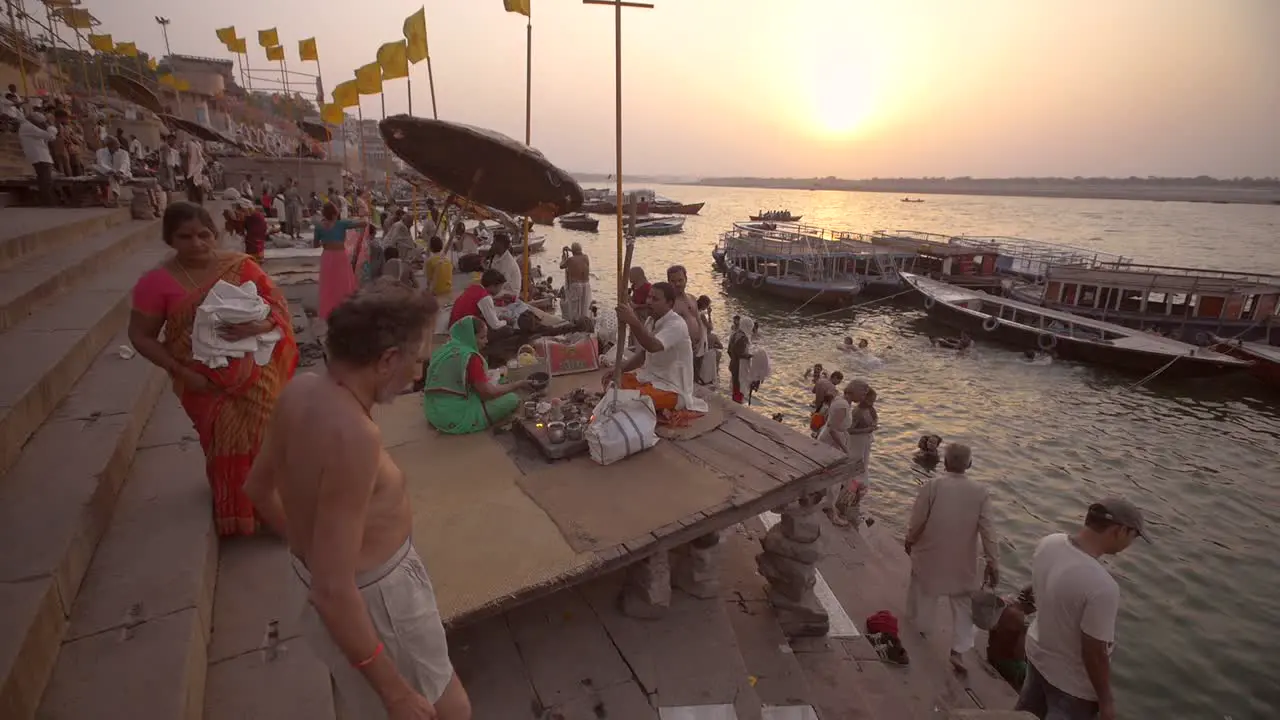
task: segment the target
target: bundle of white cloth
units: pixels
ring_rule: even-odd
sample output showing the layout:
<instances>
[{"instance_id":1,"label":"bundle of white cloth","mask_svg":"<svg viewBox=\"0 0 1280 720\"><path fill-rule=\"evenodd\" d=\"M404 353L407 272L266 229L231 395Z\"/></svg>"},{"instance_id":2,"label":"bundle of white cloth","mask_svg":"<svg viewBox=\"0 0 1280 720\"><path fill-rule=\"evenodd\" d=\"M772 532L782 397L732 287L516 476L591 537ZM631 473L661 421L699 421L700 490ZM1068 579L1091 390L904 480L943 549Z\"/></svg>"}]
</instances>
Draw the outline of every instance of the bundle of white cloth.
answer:
<instances>
[{"instance_id":1,"label":"bundle of white cloth","mask_svg":"<svg viewBox=\"0 0 1280 720\"><path fill-rule=\"evenodd\" d=\"M211 289L197 310L192 333L192 354L194 359L213 369L228 367L231 359L252 355L256 364L262 366L270 361L275 346L283 337L282 329L275 327L265 333L235 341L226 340L218 334L219 326L261 321L270 314L270 306L259 296L254 282L246 282L238 287L220 279Z\"/></svg>"}]
</instances>

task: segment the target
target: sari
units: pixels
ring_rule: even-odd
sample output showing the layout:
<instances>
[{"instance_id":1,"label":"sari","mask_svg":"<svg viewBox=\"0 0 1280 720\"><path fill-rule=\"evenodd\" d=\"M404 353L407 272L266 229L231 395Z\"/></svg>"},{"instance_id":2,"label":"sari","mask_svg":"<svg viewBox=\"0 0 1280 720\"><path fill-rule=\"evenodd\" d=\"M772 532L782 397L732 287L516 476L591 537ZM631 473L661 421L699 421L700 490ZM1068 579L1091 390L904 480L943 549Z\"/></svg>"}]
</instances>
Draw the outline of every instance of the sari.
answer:
<instances>
[{"instance_id":1,"label":"sari","mask_svg":"<svg viewBox=\"0 0 1280 720\"><path fill-rule=\"evenodd\" d=\"M317 224L314 229L314 243L322 247L319 290L318 314L322 319L327 320L332 310L355 291L358 286L353 270L353 265L350 255L354 236L357 243L362 231L351 227L352 223L344 220L337 220L327 226L323 223Z\"/></svg>"},{"instance_id":2,"label":"sari","mask_svg":"<svg viewBox=\"0 0 1280 720\"><path fill-rule=\"evenodd\" d=\"M206 394L187 389L179 379L173 378L173 389L197 431L206 462L206 472L213 496L213 510L217 531L221 536L254 534L257 522L253 505L242 489L261 445L264 429L281 391L294 374L299 358L287 301L261 267L245 254L229 254L214 261L220 264L216 276L197 288L186 287L162 267L145 274L134 289L134 310L146 314L165 318L162 344L175 359L205 376L219 389ZM260 296L271 307L270 316L283 334L266 365L258 366L252 355L231 359L228 367L214 370L192 359L192 332L197 309L218 279L237 286L250 281L256 285Z\"/></svg>"},{"instance_id":3,"label":"sari","mask_svg":"<svg viewBox=\"0 0 1280 720\"><path fill-rule=\"evenodd\" d=\"M514 391L486 401L481 398L467 378L467 369L472 357L478 357L484 362L476 340L477 317L466 316L454 323L450 329L450 340L432 354L425 381L424 413L429 423L443 434L470 434L492 426L514 413L520 403L519 397Z\"/></svg>"}]
</instances>

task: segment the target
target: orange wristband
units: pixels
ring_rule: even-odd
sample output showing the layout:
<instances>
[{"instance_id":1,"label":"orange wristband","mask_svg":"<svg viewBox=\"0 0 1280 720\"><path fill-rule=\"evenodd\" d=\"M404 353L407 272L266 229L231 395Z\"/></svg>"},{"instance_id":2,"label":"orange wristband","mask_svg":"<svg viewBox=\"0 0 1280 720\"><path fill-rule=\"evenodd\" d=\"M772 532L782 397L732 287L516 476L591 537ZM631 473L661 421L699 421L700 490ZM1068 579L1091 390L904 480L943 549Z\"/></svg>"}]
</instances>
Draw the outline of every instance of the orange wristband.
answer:
<instances>
[{"instance_id":1,"label":"orange wristband","mask_svg":"<svg viewBox=\"0 0 1280 720\"><path fill-rule=\"evenodd\" d=\"M354 664L354 668L361 669L369 665L383 652L385 648L383 643L379 642L375 649L370 656L365 659Z\"/></svg>"}]
</instances>

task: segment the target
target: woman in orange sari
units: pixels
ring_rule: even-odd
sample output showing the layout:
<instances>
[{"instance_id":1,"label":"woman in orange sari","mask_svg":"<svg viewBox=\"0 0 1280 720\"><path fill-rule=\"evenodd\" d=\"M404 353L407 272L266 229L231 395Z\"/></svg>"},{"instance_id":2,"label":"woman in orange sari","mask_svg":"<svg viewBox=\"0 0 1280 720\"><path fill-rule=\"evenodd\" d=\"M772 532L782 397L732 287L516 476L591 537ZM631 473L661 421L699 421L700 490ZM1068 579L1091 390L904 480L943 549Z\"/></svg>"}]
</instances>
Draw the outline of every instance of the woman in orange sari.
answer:
<instances>
[{"instance_id":1,"label":"woman in orange sari","mask_svg":"<svg viewBox=\"0 0 1280 720\"><path fill-rule=\"evenodd\" d=\"M263 432L277 398L296 369L299 355L285 298L256 262L247 255L219 250L215 222L204 208L185 201L169 205L163 218L163 238L176 252L159 267L145 274L134 287L129 339L140 354L172 376L174 391L197 430L206 460L206 472L213 494L213 510L219 535L251 535L258 529L253 505L243 492L244 482L261 445ZM271 310L265 320L217 328L223 339L236 340L257 336L278 327L282 335L266 365L257 365L252 354L229 360L229 366L214 370L192 358L192 334L197 309L219 279L237 286L251 281Z\"/></svg>"}]
</instances>

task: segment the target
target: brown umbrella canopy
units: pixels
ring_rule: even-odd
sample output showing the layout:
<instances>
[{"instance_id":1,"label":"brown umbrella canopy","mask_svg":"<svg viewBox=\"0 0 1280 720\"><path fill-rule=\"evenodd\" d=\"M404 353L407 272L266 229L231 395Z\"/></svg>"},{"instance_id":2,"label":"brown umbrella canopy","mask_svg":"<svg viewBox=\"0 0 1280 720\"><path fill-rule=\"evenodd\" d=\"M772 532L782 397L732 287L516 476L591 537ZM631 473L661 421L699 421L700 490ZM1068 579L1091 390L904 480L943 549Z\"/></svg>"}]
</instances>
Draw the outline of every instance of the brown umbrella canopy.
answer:
<instances>
[{"instance_id":1,"label":"brown umbrella canopy","mask_svg":"<svg viewBox=\"0 0 1280 720\"><path fill-rule=\"evenodd\" d=\"M217 142L242 147L244 146L236 140L214 129L196 122L172 115L160 113L159 117L170 130L185 132L207 142Z\"/></svg>"},{"instance_id":2,"label":"brown umbrella canopy","mask_svg":"<svg viewBox=\"0 0 1280 720\"><path fill-rule=\"evenodd\" d=\"M414 169L447 190L471 201L545 222L554 217L579 209L583 202L582 189L569 174L553 165L538 151L497 132L461 124L404 115L398 115L382 120L380 130L389 149Z\"/></svg>"},{"instance_id":3,"label":"brown umbrella canopy","mask_svg":"<svg viewBox=\"0 0 1280 720\"><path fill-rule=\"evenodd\" d=\"M328 142L332 140L332 132L325 124L307 120L298 120L296 126L310 137L319 142Z\"/></svg>"},{"instance_id":4,"label":"brown umbrella canopy","mask_svg":"<svg viewBox=\"0 0 1280 720\"><path fill-rule=\"evenodd\" d=\"M149 88L133 79L119 74L112 74L107 77L106 82L111 89L126 100L157 114L166 112L158 96Z\"/></svg>"}]
</instances>

